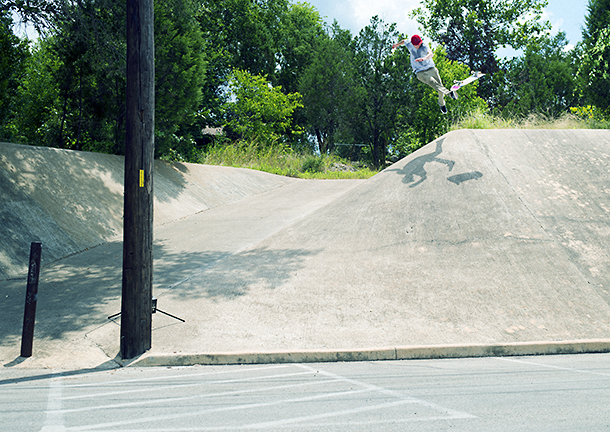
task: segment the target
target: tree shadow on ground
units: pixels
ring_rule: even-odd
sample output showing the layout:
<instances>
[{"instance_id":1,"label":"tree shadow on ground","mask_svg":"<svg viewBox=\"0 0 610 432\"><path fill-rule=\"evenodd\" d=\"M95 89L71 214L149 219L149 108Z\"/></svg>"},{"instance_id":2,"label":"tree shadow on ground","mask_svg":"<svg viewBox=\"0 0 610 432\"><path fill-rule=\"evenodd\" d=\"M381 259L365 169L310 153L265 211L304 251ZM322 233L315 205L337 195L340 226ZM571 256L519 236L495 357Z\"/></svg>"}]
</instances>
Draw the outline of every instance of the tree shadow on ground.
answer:
<instances>
[{"instance_id":1,"label":"tree shadow on ground","mask_svg":"<svg viewBox=\"0 0 610 432\"><path fill-rule=\"evenodd\" d=\"M4 143L0 143L0 258L0 279L18 277L27 271L29 247L32 241L43 242L42 264L47 264L109 241L121 234L123 227L124 187L124 157L120 156ZM196 182L202 179L191 172L191 167L185 164L155 160L154 191L156 211L155 225L171 220L188 216L215 206L240 199L250 194L260 193L266 186L251 186L248 178L240 177L242 188L235 188L234 182L214 170L203 177L210 183L203 186ZM181 210L172 205L181 200L183 194L188 192L187 205Z\"/></svg>"},{"instance_id":2,"label":"tree shadow on ground","mask_svg":"<svg viewBox=\"0 0 610 432\"><path fill-rule=\"evenodd\" d=\"M88 332L108 322L108 317L120 311L122 270L122 242L112 242L58 261L41 269L34 334L35 339L60 339L71 333ZM154 251L155 259L153 296L160 292L186 302L201 298L209 298L220 301L233 299L249 294L251 287L260 286L272 289L282 284L301 268L304 260L319 252L299 249L274 250L263 248L247 250L233 254L223 251L183 252L177 253L162 245L155 245ZM0 345L19 344L22 330L26 281L26 277L0 281Z\"/></svg>"},{"instance_id":3,"label":"tree shadow on ground","mask_svg":"<svg viewBox=\"0 0 610 432\"><path fill-rule=\"evenodd\" d=\"M37 339L44 338L56 339L61 338L68 332L77 332L93 325L104 323L106 310L113 310L120 299L122 264L121 244L118 242L106 244L60 260L41 268L36 309L36 320L34 332L34 345ZM4 312L0 317L0 346L20 339L22 327L25 297L26 276L5 281L0 281L0 307Z\"/></svg>"},{"instance_id":4,"label":"tree shadow on ground","mask_svg":"<svg viewBox=\"0 0 610 432\"><path fill-rule=\"evenodd\" d=\"M246 295L250 292L252 287L262 287L268 289L273 289L283 284L299 271L303 266L304 260L321 252L302 249L279 249L257 248L233 254L219 253L190 254L186 258L181 254L175 256L170 254L164 256L163 261L155 279L156 290L180 299L191 299L206 298L218 301L229 300ZM185 269L183 262L184 258L201 265L197 268Z\"/></svg>"},{"instance_id":5,"label":"tree shadow on ground","mask_svg":"<svg viewBox=\"0 0 610 432\"><path fill-rule=\"evenodd\" d=\"M0 252L5 258L0 265L0 278L15 277L27 270L29 245L33 241L41 241L43 245L42 263L48 263L98 244L118 234L121 228L122 205L123 159L117 156L2 143L0 161Z\"/></svg>"}]
</instances>

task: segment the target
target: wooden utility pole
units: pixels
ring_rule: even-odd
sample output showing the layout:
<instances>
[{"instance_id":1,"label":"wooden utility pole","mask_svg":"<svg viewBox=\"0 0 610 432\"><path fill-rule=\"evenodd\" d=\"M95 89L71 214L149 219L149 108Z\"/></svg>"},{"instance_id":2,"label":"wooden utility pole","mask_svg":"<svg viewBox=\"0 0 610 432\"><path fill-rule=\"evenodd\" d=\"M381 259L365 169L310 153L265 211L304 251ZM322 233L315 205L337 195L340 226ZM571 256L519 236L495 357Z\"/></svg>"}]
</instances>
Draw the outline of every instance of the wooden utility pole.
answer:
<instances>
[{"instance_id":1,"label":"wooden utility pole","mask_svg":"<svg viewBox=\"0 0 610 432\"><path fill-rule=\"evenodd\" d=\"M154 25L153 0L127 0L127 60L126 117L125 177L124 196L124 235L120 349L122 358L126 359L136 357L151 348L152 311L153 247L153 171L154 147Z\"/></svg>"}]
</instances>

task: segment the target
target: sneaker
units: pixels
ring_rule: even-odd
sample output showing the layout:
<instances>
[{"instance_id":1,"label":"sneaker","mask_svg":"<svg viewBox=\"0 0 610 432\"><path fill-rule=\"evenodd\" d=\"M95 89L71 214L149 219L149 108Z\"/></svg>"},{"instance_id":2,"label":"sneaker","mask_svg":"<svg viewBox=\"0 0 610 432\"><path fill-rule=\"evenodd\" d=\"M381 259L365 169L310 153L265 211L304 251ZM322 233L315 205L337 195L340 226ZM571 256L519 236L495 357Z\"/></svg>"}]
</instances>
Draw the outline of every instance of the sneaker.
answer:
<instances>
[{"instance_id":1,"label":"sneaker","mask_svg":"<svg viewBox=\"0 0 610 432\"><path fill-rule=\"evenodd\" d=\"M447 114L448 110L447 112L447 109L445 105L441 105L443 106L440 106L440 109L443 114Z\"/></svg>"},{"instance_id":2,"label":"sneaker","mask_svg":"<svg viewBox=\"0 0 610 432\"><path fill-rule=\"evenodd\" d=\"M458 98L458 95L456 91L451 91L450 93L450 97L454 99L455 100L459 99Z\"/></svg>"}]
</instances>

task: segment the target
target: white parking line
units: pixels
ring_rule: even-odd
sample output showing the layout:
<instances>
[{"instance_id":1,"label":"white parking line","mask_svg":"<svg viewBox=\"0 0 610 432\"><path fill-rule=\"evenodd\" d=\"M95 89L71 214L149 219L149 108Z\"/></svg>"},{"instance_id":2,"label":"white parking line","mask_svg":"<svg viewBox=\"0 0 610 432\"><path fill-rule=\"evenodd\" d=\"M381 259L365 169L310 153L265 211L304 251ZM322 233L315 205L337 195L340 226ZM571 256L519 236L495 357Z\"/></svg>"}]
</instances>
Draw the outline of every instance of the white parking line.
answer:
<instances>
[{"instance_id":1,"label":"white parking line","mask_svg":"<svg viewBox=\"0 0 610 432\"><path fill-rule=\"evenodd\" d=\"M64 413L80 412L111 409L116 408L123 409L128 407L143 406L181 402L198 399L211 398L225 396L233 396L272 390L278 390L311 386L337 382L339 380L329 380L322 381L282 385L261 387L252 389L230 391L214 393L208 393L191 396L166 398L133 402L126 402L110 405L103 405L91 407L87 407L72 409L63 409ZM235 380L237 382L246 380Z\"/></svg>"},{"instance_id":2,"label":"white parking line","mask_svg":"<svg viewBox=\"0 0 610 432\"><path fill-rule=\"evenodd\" d=\"M136 430L132 429L124 430L124 432L179 432L202 431L243 430L291 427L298 423L306 422L310 422L314 420L379 410L414 403L408 400L400 400L392 402L362 407L317 414L308 416L302 416L273 421L249 424L237 426L213 426L207 427L203 426L183 428L143 429ZM372 425L392 423L401 423L418 422L434 420L444 420L460 418L469 418L471 417L456 417L438 416L438 417L380 420L352 422L354 421L345 422L315 423L311 428L318 428L324 426L343 426L344 428L350 425ZM122 432L115 429L112 432Z\"/></svg>"},{"instance_id":3,"label":"white parking line","mask_svg":"<svg viewBox=\"0 0 610 432\"><path fill-rule=\"evenodd\" d=\"M370 411L375 411L402 405L418 403L416 400L403 399L392 402L350 409L341 410L317 414L316 415L304 416L281 420L247 425L240 427L240 429L266 429L272 427L285 426L292 425L296 423L307 422L314 420L332 417L337 417L351 414L355 414ZM342 425L346 426L354 423L350 422L334 423L336 425ZM445 416L441 419L467 418L471 417L448 417ZM374 424L378 422L367 422L364 424ZM424 419L419 419L417 420L421 421ZM315 426L319 426L317 422Z\"/></svg>"},{"instance_id":4,"label":"white parking line","mask_svg":"<svg viewBox=\"0 0 610 432\"><path fill-rule=\"evenodd\" d=\"M65 426L64 417L62 410L62 405L63 401L62 396L63 392L61 375L51 379L49 383L49 388L47 406L45 413L45 418L43 426L40 432L63 432L67 430Z\"/></svg>"},{"instance_id":5,"label":"white parking line","mask_svg":"<svg viewBox=\"0 0 610 432\"><path fill-rule=\"evenodd\" d=\"M137 378L121 380L105 381L103 385L119 384L157 381L174 379L176 380L185 379L189 379L196 377L234 373L237 371L233 368L229 368L224 370L218 370L211 372L205 372L192 374L170 375L157 376L144 378ZM255 371L260 371L278 369L284 369L292 366L288 364L277 365L256 367L252 367L243 369L239 369L239 373ZM68 384L64 384L64 388L95 387L100 385L98 381L94 383ZM188 369L188 367L180 367L183 369Z\"/></svg>"},{"instance_id":6,"label":"white parking line","mask_svg":"<svg viewBox=\"0 0 610 432\"><path fill-rule=\"evenodd\" d=\"M155 386L155 391L201 386L206 385L254 381L264 379L281 378L305 375L309 374L309 372L301 372L299 373L294 373L275 375L268 375L257 377L242 378L201 382L180 384L161 386ZM79 399L103 397L139 393L145 393L150 391L150 388L138 388L140 389L115 391L100 393L90 393L90 394L65 397L64 400ZM189 378L193 375L183 377L185 378ZM106 381L102 385L107 386ZM97 384L99 387L100 383Z\"/></svg>"},{"instance_id":7,"label":"white parking line","mask_svg":"<svg viewBox=\"0 0 610 432\"><path fill-rule=\"evenodd\" d=\"M287 399L276 401L224 406L219 408L205 409L167 415L155 416L154 418L148 417L115 422L109 422L70 428L66 430L73 431L81 431L108 428L113 428L117 426L124 426L130 424L146 423L153 421L173 420L199 416L205 414L221 412L236 411L283 405L292 403L307 402L364 393L368 392L367 388L359 390L355 390L326 393L298 398Z\"/></svg>"},{"instance_id":8,"label":"white parking line","mask_svg":"<svg viewBox=\"0 0 610 432\"><path fill-rule=\"evenodd\" d=\"M317 373L324 375L328 377L347 382L369 389L369 391L373 391L390 396L409 401L432 409L439 412L445 413L448 417L443 418L476 418L476 416L455 410L450 409L445 407L419 399L404 395L403 393L387 389L374 385L344 377L326 371L316 370ZM305 365L299 365L299 366L313 371L313 369Z\"/></svg>"},{"instance_id":9,"label":"white parking line","mask_svg":"<svg viewBox=\"0 0 610 432\"><path fill-rule=\"evenodd\" d=\"M412 397L402 392L388 389L325 371L303 364L282 365L286 373L268 373L279 367L258 367L243 369L233 368L201 373L121 380L113 380L110 384L117 385L139 383L146 385L135 390L115 391L99 393L73 394L62 399L61 395L69 389L77 392L93 386L106 386L108 382L88 384L61 385L61 381L57 380L49 390L49 404L44 432L124 430L129 431L161 432L230 430L258 430L290 428L319 428L324 426L345 429L351 425L370 426L386 424L399 424L475 418L475 416ZM149 392L154 388L156 394L160 390L165 390L159 399L114 401L110 404L62 408L62 402L99 398L103 401L106 397L141 392ZM126 413L124 409L134 409L134 415L108 419L96 423L93 417L79 417L87 423L68 427L64 423L64 415L94 411ZM155 385L162 379L188 380L205 376L212 377L212 380L160 386ZM289 396L277 398L285 389L311 388L310 394ZM178 392L184 388L215 386L219 385L215 392L194 390L196 394L185 395ZM185 410L156 413L150 409L159 406L191 407ZM259 380L277 381L258 385L254 388L239 388L239 383L255 382ZM188 425L198 417L209 419L217 418L216 422L195 426ZM242 378L213 379L215 374L224 374L229 372L236 374ZM243 376L245 372L261 372L261 375ZM234 399L233 396L253 395L246 399ZM198 399L203 401L207 399L215 403L197 404ZM400 408L407 405L413 407L405 410ZM309 411L300 409L302 403ZM220 417L212 414L227 413ZM221 387L226 384L230 385L225 390ZM176 397L167 397L175 393Z\"/></svg>"}]
</instances>

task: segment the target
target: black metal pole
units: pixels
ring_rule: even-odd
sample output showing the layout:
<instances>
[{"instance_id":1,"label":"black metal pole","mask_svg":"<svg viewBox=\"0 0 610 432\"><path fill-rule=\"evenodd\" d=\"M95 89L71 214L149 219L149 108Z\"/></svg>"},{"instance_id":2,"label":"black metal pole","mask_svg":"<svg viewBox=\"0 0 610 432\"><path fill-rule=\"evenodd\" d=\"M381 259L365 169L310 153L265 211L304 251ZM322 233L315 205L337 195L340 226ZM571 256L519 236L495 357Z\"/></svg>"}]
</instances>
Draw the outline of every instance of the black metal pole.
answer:
<instances>
[{"instance_id":1,"label":"black metal pole","mask_svg":"<svg viewBox=\"0 0 610 432\"><path fill-rule=\"evenodd\" d=\"M22 336L21 353L21 357L31 357L33 344L35 318L40 267L42 243L38 242L31 242L31 248L27 284Z\"/></svg>"}]
</instances>

